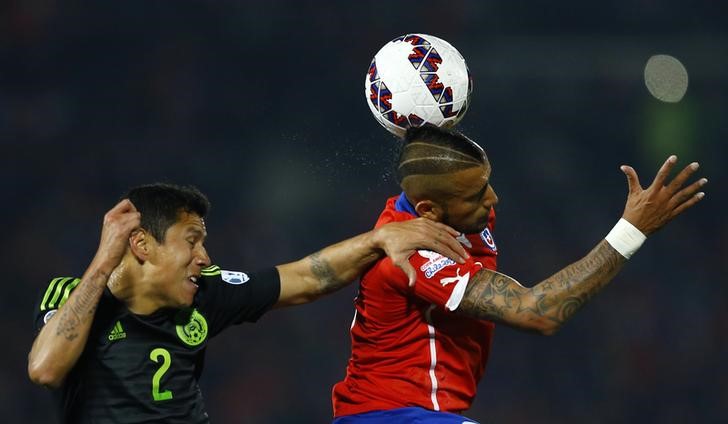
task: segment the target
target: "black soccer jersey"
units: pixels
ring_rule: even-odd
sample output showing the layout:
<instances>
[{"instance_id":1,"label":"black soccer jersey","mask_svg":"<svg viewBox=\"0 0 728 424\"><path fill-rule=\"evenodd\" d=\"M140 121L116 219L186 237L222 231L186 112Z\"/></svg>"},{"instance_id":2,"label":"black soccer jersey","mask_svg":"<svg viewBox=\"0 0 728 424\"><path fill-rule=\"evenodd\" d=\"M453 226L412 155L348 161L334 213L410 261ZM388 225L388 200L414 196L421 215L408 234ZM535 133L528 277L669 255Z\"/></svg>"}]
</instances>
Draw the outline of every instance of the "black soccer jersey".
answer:
<instances>
[{"instance_id":1,"label":"black soccer jersey","mask_svg":"<svg viewBox=\"0 0 728 424\"><path fill-rule=\"evenodd\" d=\"M223 270L215 266L203 270L194 304L190 309L163 309L146 316L134 315L106 289L100 300L84 351L60 389L55 390L62 423L204 423L209 422L198 382L202 370L206 345L208 340L230 325L256 321L279 299L280 285L279 276L275 268L252 274ZM35 325L37 332L65 302L80 280L76 278L55 278L43 292L36 308Z\"/></svg>"}]
</instances>

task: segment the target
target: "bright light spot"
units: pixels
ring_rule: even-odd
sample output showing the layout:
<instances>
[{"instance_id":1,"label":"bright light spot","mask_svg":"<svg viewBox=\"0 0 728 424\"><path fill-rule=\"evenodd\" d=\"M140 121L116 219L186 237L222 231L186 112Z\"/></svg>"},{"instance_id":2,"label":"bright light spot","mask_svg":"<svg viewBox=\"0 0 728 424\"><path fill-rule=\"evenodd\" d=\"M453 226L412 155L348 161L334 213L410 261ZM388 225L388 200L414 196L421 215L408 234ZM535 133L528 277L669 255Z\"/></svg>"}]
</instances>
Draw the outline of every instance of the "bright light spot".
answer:
<instances>
[{"instance_id":1,"label":"bright light spot","mask_svg":"<svg viewBox=\"0 0 728 424\"><path fill-rule=\"evenodd\" d=\"M677 59L668 55L653 55L647 62L644 72L645 83L647 88L652 95L659 100L666 102L674 103L678 102L682 99L686 92L688 84L688 73L682 63Z\"/></svg>"}]
</instances>

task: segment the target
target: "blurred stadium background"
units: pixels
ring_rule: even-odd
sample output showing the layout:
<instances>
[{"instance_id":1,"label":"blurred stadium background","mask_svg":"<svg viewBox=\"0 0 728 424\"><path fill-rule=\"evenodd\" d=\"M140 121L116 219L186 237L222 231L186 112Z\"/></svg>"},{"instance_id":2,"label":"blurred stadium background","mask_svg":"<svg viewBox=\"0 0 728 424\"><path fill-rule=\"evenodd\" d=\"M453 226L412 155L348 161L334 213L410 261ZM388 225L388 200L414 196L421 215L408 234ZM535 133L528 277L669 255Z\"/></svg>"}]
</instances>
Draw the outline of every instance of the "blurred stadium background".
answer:
<instances>
[{"instance_id":1,"label":"blurred stadium background","mask_svg":"<svg viewBox=\"0 0 728 424\"><path fill-rule=\"evenodd\" d=\"M679 154L683 165L697 159L709 181L706 201L650 240L615 281L558 334L548 339L499 326L490 362L470 415L484 423L720 422L728 415L728 222L725 218L728 93L728 7L710 1L504 2L465 0L407 2L263 1L138 1L77 3L48 0L10 1L0 5L0 135L2 142L3 221L8 225L1 260L6 273L0 307L5 332L0 383L0 418L7 423L54 422L50 395L26 380L26 356L32 342L31 310L37 293L51 275L80 275L96 249L102 215L126 188L144 182L167 181L197 185L212 198L208 248L215 262L229 269L253 269L296 259L321 247L370 228L388 196L398 193L390 171L392 138L373 120L363 98L363 78L372 55L387 41L406 32L432 33L451 42L466 58L475 79L474 101L460 128L484 145L494 165L492 181L501 199L495 236L500 252L500 269L529 285L574 260L605 235L621 214L627 186L618 165L633 164L646 183L669 153ZM202 384L213 423L321 423L330 420L330 387L343 376L349 352L349 334L354 286L314 304L273 312L256 324L232 329L211 343ZM678 104L660 103L645 90L642 71L649 56L660 53L675 55L686 66L691 80L686 97Z\"/></svg>"}]
</instances>

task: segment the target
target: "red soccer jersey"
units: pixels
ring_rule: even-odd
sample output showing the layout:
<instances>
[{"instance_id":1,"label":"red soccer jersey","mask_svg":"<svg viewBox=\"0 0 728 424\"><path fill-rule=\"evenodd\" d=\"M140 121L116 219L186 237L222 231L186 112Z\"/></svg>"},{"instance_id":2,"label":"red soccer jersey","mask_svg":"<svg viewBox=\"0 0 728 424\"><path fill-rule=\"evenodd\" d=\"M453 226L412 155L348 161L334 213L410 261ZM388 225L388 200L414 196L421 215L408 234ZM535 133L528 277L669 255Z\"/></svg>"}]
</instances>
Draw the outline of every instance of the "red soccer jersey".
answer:
<instances>
[{"instance_id":1,"label":"red soccer jersey","mask_svg":"<svg viewBox=\"0 0 728 424\"><path fill-rule=\"evenodd\" d=\"M459 305L470 278L482 267L495 270L497 250L491 234L495 220L495 212L491 210L486 228L482 233L457 237L471 256L464 265L459 264L434 252L420 250L409 259L418 274L415 287L409 288L407 276L387 258L380 260L363 276L355 303L355 314L351 329L352 352L345 379L333 387L334 416L338 417L372 411L417 406L432 410L459 413L469 408L476 393L476 386L483 374L488 357L495 324L491 322L464 317L453 312ZM390 222L415 219L414 210L402 194L389 199L377 223L377 227Z\"/></svg>"}]
</instances>

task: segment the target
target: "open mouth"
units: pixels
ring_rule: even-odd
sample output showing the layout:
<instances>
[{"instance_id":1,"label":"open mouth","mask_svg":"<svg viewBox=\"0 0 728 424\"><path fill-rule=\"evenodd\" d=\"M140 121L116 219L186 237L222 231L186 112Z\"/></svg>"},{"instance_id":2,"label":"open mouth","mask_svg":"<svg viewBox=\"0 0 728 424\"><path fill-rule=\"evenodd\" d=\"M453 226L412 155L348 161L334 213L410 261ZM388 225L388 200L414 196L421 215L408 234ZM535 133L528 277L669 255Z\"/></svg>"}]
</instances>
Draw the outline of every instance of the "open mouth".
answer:
<instances>
[{"instance_id":1,"label":"open mouth","mask_svg":"<svg viewBox=\"0 0 728 424\"><path fill-rule=\"evenodd\" d=\"M188 280L195 288L195 289L199 288L199 285L197 284L198 278L197 276L190 276L188 279Z\"/></svg>"}]
</instances>

